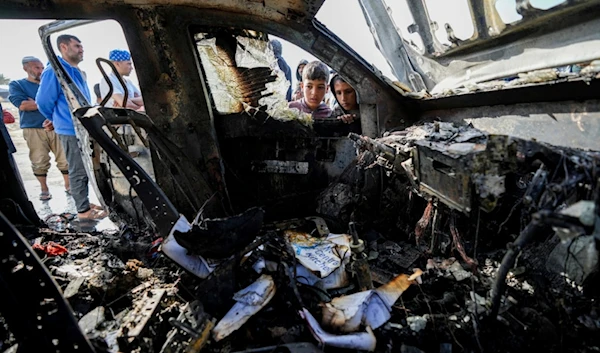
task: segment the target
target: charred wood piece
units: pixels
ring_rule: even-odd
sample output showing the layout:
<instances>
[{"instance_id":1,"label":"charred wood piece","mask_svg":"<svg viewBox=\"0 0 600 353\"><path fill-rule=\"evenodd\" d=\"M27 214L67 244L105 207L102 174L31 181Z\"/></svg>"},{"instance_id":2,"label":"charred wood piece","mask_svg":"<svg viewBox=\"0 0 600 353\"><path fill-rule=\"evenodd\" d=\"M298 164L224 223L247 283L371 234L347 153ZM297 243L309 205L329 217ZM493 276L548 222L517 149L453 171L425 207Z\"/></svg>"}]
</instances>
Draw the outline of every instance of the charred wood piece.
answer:
<instances>
[{"instance_id":1,"label":"charred wood piece","mask_svg":"<svg viewBox=\"0 0 600 353\"><path fill-rule=\"evenodd\" d=\"M416 245L419 245L420 240L432 219L433 215L433 200L430 200L427 205L421 218L417 223L415 230Z\"/></svg>"},{"instance_id":2,"label":"charred wood piece","mask_svg":"<svg viewBox=\"0 0 600 353\"><path fill-rule=\"evenodd\" d=\"M466 253L459 234L458 230L455 225L455 216L453 213L450 219L450 230L455 249L460 253L462 260L469 265L473 271L476 271L477 265L477 261L469 257Z\"/></svg>"}]
</instances>

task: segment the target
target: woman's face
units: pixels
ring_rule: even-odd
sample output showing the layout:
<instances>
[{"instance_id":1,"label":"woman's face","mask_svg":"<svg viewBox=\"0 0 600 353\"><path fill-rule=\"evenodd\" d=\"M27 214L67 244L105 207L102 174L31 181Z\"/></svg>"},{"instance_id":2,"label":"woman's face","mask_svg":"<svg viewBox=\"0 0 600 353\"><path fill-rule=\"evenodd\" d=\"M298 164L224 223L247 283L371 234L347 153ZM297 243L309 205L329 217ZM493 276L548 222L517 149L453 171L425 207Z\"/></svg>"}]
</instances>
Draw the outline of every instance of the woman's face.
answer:
<instances>
[{"instance_id":1,"label":"woman's face","mask_svg":"<svg viewBox=\"0 0 600 353\"><path fill-rule=\"evenodd\" d=\"M299 65L298 68L298 72L301 78L302 76L303 70L305 66L305 64L301 64L303 65Z\"/></svg>"},{"instance_id":2,"label":"woman's face","mask_svg":"<svg viewBox=\"0 0 600 353\"><path fill-rule=\"evenodd\" d=\"M352 110L358 109L358 105L355 91L350 85L345 82L338 81L334 83L334 92L337 100L342 108L347 111Z\"/></svg>"}]
</instances>

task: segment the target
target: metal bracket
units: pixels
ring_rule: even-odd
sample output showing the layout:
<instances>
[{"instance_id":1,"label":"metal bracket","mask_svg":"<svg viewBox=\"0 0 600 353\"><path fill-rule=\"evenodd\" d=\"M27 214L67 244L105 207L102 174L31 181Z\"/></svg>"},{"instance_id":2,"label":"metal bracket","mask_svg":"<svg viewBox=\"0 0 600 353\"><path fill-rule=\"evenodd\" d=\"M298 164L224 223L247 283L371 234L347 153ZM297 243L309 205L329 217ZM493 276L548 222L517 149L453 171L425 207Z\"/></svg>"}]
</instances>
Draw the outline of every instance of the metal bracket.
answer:
<instances>
[{"instance_id":1,"label":"metal bracket","mask_svg":"<svg viewBox=\"0 0 600 353\"><path fill-rule=\"evenodd\" d=\"M112 95L113 91L113 87L112 83L101 64L103 62L109 65L113 73L117 78L119 82L123 88L124 94L122 104L122 108L126 108L126 103L128 99L128 91L125 83L112 62L106 59L102 58L97 58L96 63L98 67L104 78L109 86L109 92L106 97L104 97L100 104L103 108Z\"/></svg>"},{"instance_id":2,"label":"metal bracket","mask_svg":"<svg viewBox=\"0 0 600 353\"><path fill-rule=\"evenodd\" d=\"M164 236L168 235L179 218L179 213L175 207L160 188L143 169L143 168L132 159L127 152L117 146L108 135L104 132L102 128L107 122L95 109L108 109L106 108L78 109L75 114L86 129L91 137L100 145L127 179L148 211L160 234ZM124 117L125 122L130 117ZM149 127L152 124L148 122Z\"/></svg>"}]
</instances>

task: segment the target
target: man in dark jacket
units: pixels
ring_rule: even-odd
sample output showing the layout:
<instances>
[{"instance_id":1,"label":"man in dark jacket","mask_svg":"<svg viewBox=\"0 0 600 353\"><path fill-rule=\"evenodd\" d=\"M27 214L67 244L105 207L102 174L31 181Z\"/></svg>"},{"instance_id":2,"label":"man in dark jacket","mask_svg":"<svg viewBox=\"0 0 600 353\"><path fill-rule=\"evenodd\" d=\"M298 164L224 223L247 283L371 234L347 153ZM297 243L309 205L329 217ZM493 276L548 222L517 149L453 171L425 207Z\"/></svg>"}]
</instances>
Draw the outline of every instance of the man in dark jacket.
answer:
<instances>
[{"instance_id":1,"label":"man in dark jacket","mask_svg":"<svg viewBox=\"0 0 600 353\"><path fill-rule=\"evenodd\" d=\"M286 99L289 103L292 99L292 87L291 89L292 82L291 69L285 60L282 56L282 45L279 41L274 39L269 42L269 47L273 50L274 54L277 59L279 68L285 74L286 80L290 83L286 94Z\"/></svg>"}]
</instances>

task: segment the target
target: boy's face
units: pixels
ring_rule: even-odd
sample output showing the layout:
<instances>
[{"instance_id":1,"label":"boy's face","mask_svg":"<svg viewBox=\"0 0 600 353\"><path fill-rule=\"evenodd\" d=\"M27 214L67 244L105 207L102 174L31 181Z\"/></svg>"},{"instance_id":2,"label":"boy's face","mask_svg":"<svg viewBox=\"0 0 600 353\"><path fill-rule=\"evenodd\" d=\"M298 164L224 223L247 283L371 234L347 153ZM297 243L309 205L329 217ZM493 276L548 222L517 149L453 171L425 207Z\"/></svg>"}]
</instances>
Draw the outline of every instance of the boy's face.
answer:
<instances>
[{"instance_id":1,"label":"boy's face","mask_svg":"<svg viewBox=\"0 0 600 353\"><path fill-rule=\"evenodd\" d=\"M325 80L315 80L303 79L302 84L301 82L302 89L307 106L312 110L314 110L319 107L324 98L324 97L328 90L328 86Z\"/></svg>"},{"instance_id":2,"label":"boy's face","mask_svg":"<svg viewBox=\"0 0 600 353\"><path fill-rule=\"evenodd\" d=\"M347 111L357 109L358 107L355 90L346 82L337 81L334 85L334 92L337 99L342 108Z\"/></svg>"}]
</instances>

